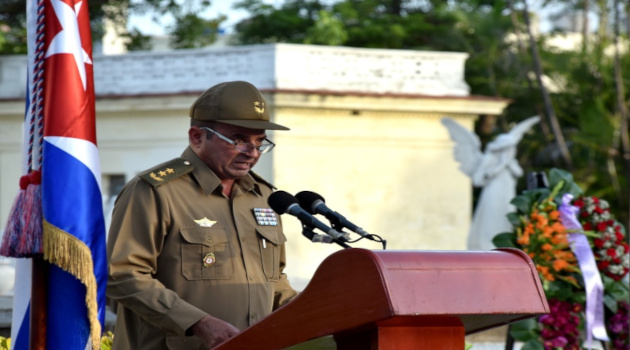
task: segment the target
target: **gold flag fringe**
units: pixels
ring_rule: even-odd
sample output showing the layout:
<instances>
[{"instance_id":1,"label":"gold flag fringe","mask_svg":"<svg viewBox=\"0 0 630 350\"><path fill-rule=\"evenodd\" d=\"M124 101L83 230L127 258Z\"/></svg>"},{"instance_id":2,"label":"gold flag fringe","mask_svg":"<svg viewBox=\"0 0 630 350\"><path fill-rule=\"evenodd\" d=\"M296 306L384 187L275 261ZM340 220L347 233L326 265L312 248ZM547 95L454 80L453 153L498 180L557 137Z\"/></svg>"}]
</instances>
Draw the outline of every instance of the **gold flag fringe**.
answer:
<instances>
[{"instance_id":1,"label":"gold flag fringe","mask_svg":"<svg viewBox=\"0 0 630 350\"><path fill-rule=\"evenodd\" d=\"M98 317L97 296L97 284L93 269L93 262L91 252L89 248L86 244L70 234L62 230L43 220L43 251L44 259L58 266L78 279L86 286L86 302L91 333L92 344L92 348L97 350L100 349L101 327Z\"/></svg>"}]
</instances>

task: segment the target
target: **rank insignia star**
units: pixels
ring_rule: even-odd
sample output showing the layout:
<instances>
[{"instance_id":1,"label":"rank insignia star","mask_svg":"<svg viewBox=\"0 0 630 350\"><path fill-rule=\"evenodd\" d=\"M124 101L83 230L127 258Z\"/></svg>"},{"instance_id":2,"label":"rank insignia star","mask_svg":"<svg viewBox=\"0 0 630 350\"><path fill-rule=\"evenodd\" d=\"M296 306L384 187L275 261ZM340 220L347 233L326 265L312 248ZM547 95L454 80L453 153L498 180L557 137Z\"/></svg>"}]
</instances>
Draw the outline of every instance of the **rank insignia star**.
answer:
<instances>
[{"instance_id":1,"label":"rank insignia star","mask_svg":"<svg viewBox=\"0 0 630 350\"><path fill-rule=\"evenodd\" d=\"M216 222L205 217L204 218L197 220L193 220L201 227L212 227Z\"/></svg>"},{"instance_id":2,"label":"rank insignia star","mask_svg":"<svg viewBox=\"0 0 630 350\"><path fill-rule=\"evenodd\" d=\"M152 172L148 175L152 178L157 181L163 181L163 179L166 175L175 173L173 172L175 171L171 168L166 168L166 169L158 171L157 174L154 172Z\"/></svg>"}]
</instances>

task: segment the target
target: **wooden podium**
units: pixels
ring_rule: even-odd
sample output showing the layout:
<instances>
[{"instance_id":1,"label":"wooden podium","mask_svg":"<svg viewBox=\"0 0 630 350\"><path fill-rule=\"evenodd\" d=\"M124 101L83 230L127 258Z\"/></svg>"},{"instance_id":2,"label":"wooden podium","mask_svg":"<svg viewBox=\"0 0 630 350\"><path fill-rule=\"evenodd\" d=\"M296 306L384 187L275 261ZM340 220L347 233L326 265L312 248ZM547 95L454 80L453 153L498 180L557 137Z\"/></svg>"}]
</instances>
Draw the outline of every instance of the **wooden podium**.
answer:
<instances>
[{"instance_id":1,"label":"wooden podium","mask_svg":"<svg viewBox=\"0 0 630 350\"><path fill-rule=\"evenodd\" d=\"M462 350L465 346L465 335L470 334L549 312L549 308L534 265L525 253L516 249L499 249L487 252L465 251L374 251L357 248L351 248L336 252L323 261L304 291L292 301L245 330L237 336L219 345L215 350L252 349L281 349L323 336L333 335L339 350L395 349L400 350L435 349Z\"/></svg>"}]
</instances>

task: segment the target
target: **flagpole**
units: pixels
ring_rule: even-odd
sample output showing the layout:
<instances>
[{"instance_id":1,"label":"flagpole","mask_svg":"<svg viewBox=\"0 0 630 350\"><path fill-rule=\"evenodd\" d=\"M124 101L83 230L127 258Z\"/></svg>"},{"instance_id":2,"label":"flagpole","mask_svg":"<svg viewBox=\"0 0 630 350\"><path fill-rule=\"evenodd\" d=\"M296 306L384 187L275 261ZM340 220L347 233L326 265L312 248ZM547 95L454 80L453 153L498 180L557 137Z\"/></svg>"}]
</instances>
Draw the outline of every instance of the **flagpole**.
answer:
<instances>
[{"instance_id":1,"label":"flagpole","mask_svg":"<svg viewBox=\"0 0 630 350\"><path fill-rule=\"evenodd\" d=\"M47 281L48 263L40 256L38 257L33 257L32 272L31 310L30 311L30 327L29 350L46 350L46 332L47 310L46 304L47 288Z\"/></svg>"}]
</instances>

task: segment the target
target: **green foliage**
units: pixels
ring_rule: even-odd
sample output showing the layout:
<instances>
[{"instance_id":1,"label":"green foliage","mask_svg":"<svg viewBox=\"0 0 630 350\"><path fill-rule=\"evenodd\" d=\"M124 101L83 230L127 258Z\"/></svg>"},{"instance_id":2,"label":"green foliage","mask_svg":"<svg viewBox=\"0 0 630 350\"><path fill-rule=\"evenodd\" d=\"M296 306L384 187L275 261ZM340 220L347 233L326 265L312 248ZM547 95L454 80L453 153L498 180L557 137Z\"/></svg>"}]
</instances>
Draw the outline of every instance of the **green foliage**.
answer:
<instances>
[{"instance_id":1,"label":"green foliage","mask_svg":"<svg viewBox=\"0 0 630 350\"><path fill-rule=\"evenodd\" d=\"M309 0L287 0L278 10L270 5L266 4L261 0L244 0L235 4L235 8L246 10L251 14L249 18L237 24L236 29L237 40L239 44L254 44L279 42L294 43L302 43L306 40L308 31L318 31L315 29L308 29L316 25L320 11L324 10L324 6L317 1Z\"/></svg>"},{"instance_id":2,"label":"green foliage","mask_svg":"<svg viewBox=\"0 0 630 350\"><path fill-rule=\"evenodd\" d=\"M119 0L91 0L88 2L93 40L98 42L105 34L103 21L107 19L113 23L122 24L126 23L130 14L153 14L153 19L158 23L161 16L168 15L175 17L175 23L170 29L172 48L194 48L206 46L216 41L219 26L225 21L226 17L222 15L212 19L201 18L198 14L211 5L209 0L184 1L166 0L145 0L141 1ZM2 0L0 7L0 54L25 54L27 49L26 44L26 8L24 0ZM117 28L117 35L128 38L127 49L132 51L137 50L147 50L151 48L150 37L145 34L138 28L131 28L127 30L124 25Z\"/></svg>"},{"instance_id":3,"label":"green foliage","mask_svg":"<svg viewBox=\"0 0 630 350\"><path fill-rule=\"evenodd\" d=\"M138 51L149 50L152 48L150 36L145 35L140 32L137 28L135 28L124 34L122 36L128 39L126 46L129 51Z\"/></svg>"},{"instance_id":4,"label":"green foliage","mask_svg":"<svg viewBox=\"0 0 630 350\"><path fill-rule=\"evenodd\" d=\"M493 238L492 243L493 243L495 247L502 248L515 248L517 247L516 242L512 233L500 233Z\"/></svg>"},{"instance_id":5,"label":"green foliage","mask_svg":"<svg viewBox=\"0 0 630 350\"><path fill-rule=\"evenodd\" d=\"M306 44L335 45L342 45L347 39L348 35L341 21L333 16L331 13L324 10L321 10L314 26L308 29L304 42Z\"/></svg>"},{"instance_id":6,"label":"green foliage","mask_svg":"<svg viewBox=\"0 0 630 350\"><path fill-rule=\"evenodd\" d=\"M537 339L538 333L533 330L537 327L537 320L534 318L529 318L524 320L516 322L511 325L510 333L515 340L522 342L526 342L533 339Z\"/></svg>"},{"instance_id":7,"label":"green foliage","mask_svg":"<svg viewBox=\"0 0 630 350\"><path fill-rule=\"evenodd\" d=\"M11 340L10 338L0 337L0 350L10 350L11 348Z\"/></svg>"},{"instance_id":8,"label":"green foliage","mask_svg":"<svg viewBox=\"0 0 630 350\"><path fill-rule=\"evenodd\" d=\"M114 335L111 331L107 331L102 335L101 340L101 350L111 350L113 345L113 339Z\"/></svg>"},{"instance_id":9,"label":"green foliage","mask_svg":"<svg viewBox=\"0 0 630 350\"><path fill-rule=\"evenodd\" d=\"M216 19L209 20L201 18L196 13L190 12L178 17L175 25L171 32L171 47L176 49L189 48L198 48L210 45L211 44L216 41L220 24L227 19L224 15Z\"/></svg>"},{"instance_id":10,"label":"green foliage","mask_svg":"<svg viewBox=\"0 0 630 350\"><path fill-rule=\"evenodd\" d=\"M12 27L0 21L0 54L27 54L26 41L26 29L21 26L14 26Z\"/></svg>"},{"instance_id":11,"label":"green foliage","mask_svg":"<svg viewBox=\"0 0 630 350\"><path fill-rule=\"evenodd\" d=\"M0 34L0 55L15 54L27 54L26 20L26 1L22 0L2 0L0 3ZM103 29L102 20L105 16L105 12L109 4L112 7L117 7L122 3L128 3L130 0L90 0L88 3L88 9L90 16L92 35L92 40L100 40L104 34Z\"/></svg>"}]
</instances>

